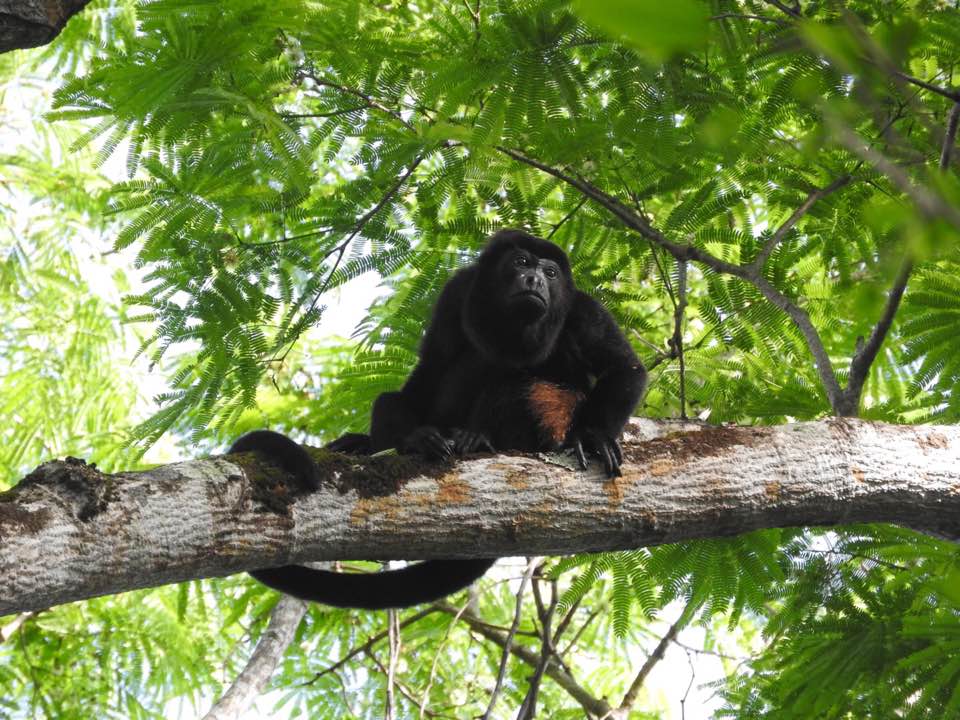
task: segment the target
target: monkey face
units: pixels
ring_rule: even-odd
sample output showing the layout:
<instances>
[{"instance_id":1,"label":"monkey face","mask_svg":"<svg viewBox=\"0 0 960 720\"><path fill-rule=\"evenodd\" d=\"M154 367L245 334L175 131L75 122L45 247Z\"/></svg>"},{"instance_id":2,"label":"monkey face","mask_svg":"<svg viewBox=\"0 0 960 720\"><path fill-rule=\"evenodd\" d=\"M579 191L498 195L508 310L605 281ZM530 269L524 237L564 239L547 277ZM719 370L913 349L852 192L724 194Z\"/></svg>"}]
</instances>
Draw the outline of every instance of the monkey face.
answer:
<instances>
[{"instance_id":1,"label":"monkey face","mask_svg":"<svg viewBox=\"0 0 960 720\"><path fill-rule=\"evenodd\" d=\"M498 273L502 280L504 295L508 311L523 322L536 322L546 315L550 309L552 302L560 291L558 285L561 278L561 272L558 264L549 259L540 258L528 250L517 248L512 252L504 253L499 264Z\"/></svg>"}]
</instances>

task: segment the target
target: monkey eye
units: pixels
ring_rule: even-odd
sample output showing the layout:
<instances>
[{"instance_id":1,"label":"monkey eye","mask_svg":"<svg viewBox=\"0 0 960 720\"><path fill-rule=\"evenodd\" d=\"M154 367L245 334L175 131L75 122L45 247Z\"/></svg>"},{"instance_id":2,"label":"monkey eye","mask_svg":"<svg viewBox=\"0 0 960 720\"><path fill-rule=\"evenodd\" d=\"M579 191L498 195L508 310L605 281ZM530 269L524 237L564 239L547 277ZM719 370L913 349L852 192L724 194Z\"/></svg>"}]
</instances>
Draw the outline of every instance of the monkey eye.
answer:
<instances>
[{"instance_id":1,"label":"monkey eye","mask_svg":"<svg viewBox=\"0 0 960 720\"><path fill-rule=\"evenodd\" d=\"M552 266L548 266L543 270L546 276L551 279L556 279L558 275L558 269Z\"/></svg>"},{"instance_id":2,"label":"monkey eye","mask_svg":"<svg viewBox=\"0 0 960 720\"><path fill-rule=\"evenodd\" d=\"M529 261L527 257L523 255L517 255L514 260L514 266L529 266Z\"/></svg>"}]
</instances>

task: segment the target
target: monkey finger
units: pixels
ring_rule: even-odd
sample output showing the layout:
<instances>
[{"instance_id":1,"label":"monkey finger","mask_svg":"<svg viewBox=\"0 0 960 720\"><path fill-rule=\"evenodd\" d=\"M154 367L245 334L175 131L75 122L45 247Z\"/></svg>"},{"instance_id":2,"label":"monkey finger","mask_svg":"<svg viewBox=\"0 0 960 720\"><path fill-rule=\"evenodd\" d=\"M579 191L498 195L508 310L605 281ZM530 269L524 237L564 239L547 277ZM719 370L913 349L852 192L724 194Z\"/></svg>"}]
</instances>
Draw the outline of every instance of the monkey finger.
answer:
<instances>
[{"instance_id":1,"label":"monkey finger","mask_svg":"<svg viewBox=\"0 0 960 720\"><path fill-rule=\"evenodd\" d=\"M603 462L605 471L608 477L614 476L614 460L613 455L608 443L604 441L599 444L599 454Z\"/></svg>"},{"instance_id":2,"label":"monkey finger","mask_svg":"<svg viewBox=\"0 0 960 720\"><path fill-rule=\"evenodd\" d=\"M615 437L612 441L612 445L617 463L618 465L622 465L623 459L622 448L618 440Z\"/></svg>"},{"instance_id":3,"label":"monkey finger","mask_svg":"<svg viewBox=\"0 0 960 720\"><path fill-rule=\"evenodd\" d=\"M450 460L453 456L453 452L451 446L443 439L438 440L432 440L430 444L430 450L429 454L433 459L442 460Z\"/></svg>"},{"instance_id":4,"label":"monkey finger","mask_svg":"<svg viewBox=\"0 0 960 720\"><path fill-rule=\"evenodd\" d=\"M622 461L622 456L619 451L619 448L615 440L606 448L609 456L608 477L618 477L623 476L620 467Z\"/></svg>"},{"instance_id":5,"label":"monkey finger","mask_svg":"<svg viewBox=\"0 0 960 720\"><path fill-rule=\"evenodd\" d=\"M453 430L454 446L454 453L458 455L463 455L475 452L481 447L483 438L482 434L472 431L457 428Z\"/></svg>"},{"instance_id":6,"label":"monkey finger","mask_svg":"<svg viewBox=\"0 0 960 720\"><path fill-rule=\"evenodd\" d=\"M492 452L492 447L483 433L477 432L471 433L470 452L478 452L486 448Z\"/></svg>"},{"instance_id":7,"label":"monkey finger","mask_svg":"<svg viewBox=\"0 0 960 720\"><path fill-rule=\"evenodd\" d=\"M574 450L580 466L582 470L587 470L587 463L582 443L578 438L574 443Z\"/></svg>"},{"instance_id":8,"label":"monkey finger","mask_svg":"<svg viewBox=\"0 0 960 720\"><path fill-rule=\"evenodd\" d=\"M462 455L469 451L468 449L470 444L469 433L459 428L452 429L453 452L458 455Z\"/></svg>"},{"instance_id":9,"label":"monkey finger","mask_svg":"<svg viewBox=\"0 0 960 720\"><path fill-rule=\"evenodd\" d=\"M432 459L444 460L449 459L452 455L452 450L448 441L438 430L431 428L429 431L425 432L421 438L420 446L423 453Z\"/></svg>"}]
</instances>

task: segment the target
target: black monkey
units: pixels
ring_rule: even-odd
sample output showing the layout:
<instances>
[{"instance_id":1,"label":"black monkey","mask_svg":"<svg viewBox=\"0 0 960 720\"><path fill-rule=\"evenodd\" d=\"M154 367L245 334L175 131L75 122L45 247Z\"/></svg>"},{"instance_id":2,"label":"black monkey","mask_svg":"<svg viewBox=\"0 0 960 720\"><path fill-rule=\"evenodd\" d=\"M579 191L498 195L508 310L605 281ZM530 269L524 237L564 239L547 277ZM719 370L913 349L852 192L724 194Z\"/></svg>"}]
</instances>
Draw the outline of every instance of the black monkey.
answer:
<instances>
[{"instance_id":1,"label":"black monkey","mask_svg":"<svg viewBox=\"0 0 960 720\"><path fill-rule=\"evenodd\" d=\"M492 236L476 263L455 273L441 292L420 349L419 362L400 391L380 394L373 407L370 435L349 434L327 445L329 449L360 454L391 448L441 459L482 450L546 451L571 446L585 468L584 447L599 456L609 476L619 475L622 457L617 438L644 391L646 371L606 308L575 287L566 254L556 245L518 230L503 230ZM433 600L465 587L484 574L494 559L425 561L399 570L363 575L346 575L291 565L251 573L266 585L294 596L334 606L368 608L402 607ZM316 469L304 449L286 437L266 430L242 436L229 452L256 450L270 454L310 487L317 487Z\"/></svg>"}]
</instances>

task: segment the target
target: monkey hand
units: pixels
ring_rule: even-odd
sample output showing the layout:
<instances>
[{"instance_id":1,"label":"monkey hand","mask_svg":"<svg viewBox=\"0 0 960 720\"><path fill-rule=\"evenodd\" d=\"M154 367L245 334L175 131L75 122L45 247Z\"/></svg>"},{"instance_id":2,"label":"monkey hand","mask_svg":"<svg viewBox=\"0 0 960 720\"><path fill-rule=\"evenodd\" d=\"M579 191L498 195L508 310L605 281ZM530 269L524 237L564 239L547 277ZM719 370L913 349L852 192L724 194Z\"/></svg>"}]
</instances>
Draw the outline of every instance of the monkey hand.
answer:
<instances>
[{"instance_id":1,"label":"monkey hand","mask_svg":"<svg viewBox=\"0 0 960 720\"><path fill-rule=\"evenodd\" d=\"M348 433L336 439L325 445L325 449L346 454L359 455L368 455L372 454L372 448L370 435L361 433Z\"/></svg>"},{"instance_id":2,"label":"monkey hand","mask_svg":"<svg viewBox=\"0 0 960 720\"><path fill-rule=\"evenodd\" d=\"M491 452L496 452L489 440L484 434L470 430L455 428L452 430L453 450L457 455L463 455L484 450Z\"/></svg>"},{"instance_id":3,"label":"monkey hand","mask_svg":"<svg viewBox=\"0 0 960 720\"><path fill-rule=\"evenodd\" d=\"M420 454L431 460L452 460L454 450L452 441L444 436L439 429L433 426L419 426L406 436L398 449L403 454Z\"/></svg>"},{"instance_id":4,"label":"monkey hand","mask_svg":"<svg viewBox=\"0 0 960 720\"><path fill-rule=\"evenodd\" d=\"M617 438L608 436L601 430L594 428L587 427L576 431L568 439L567 445L572 448L582 469L587 469L585 449L593 454L597 455L602 462L608 477L621 477L622 451Z\"/></svg>"}]
</instances>

